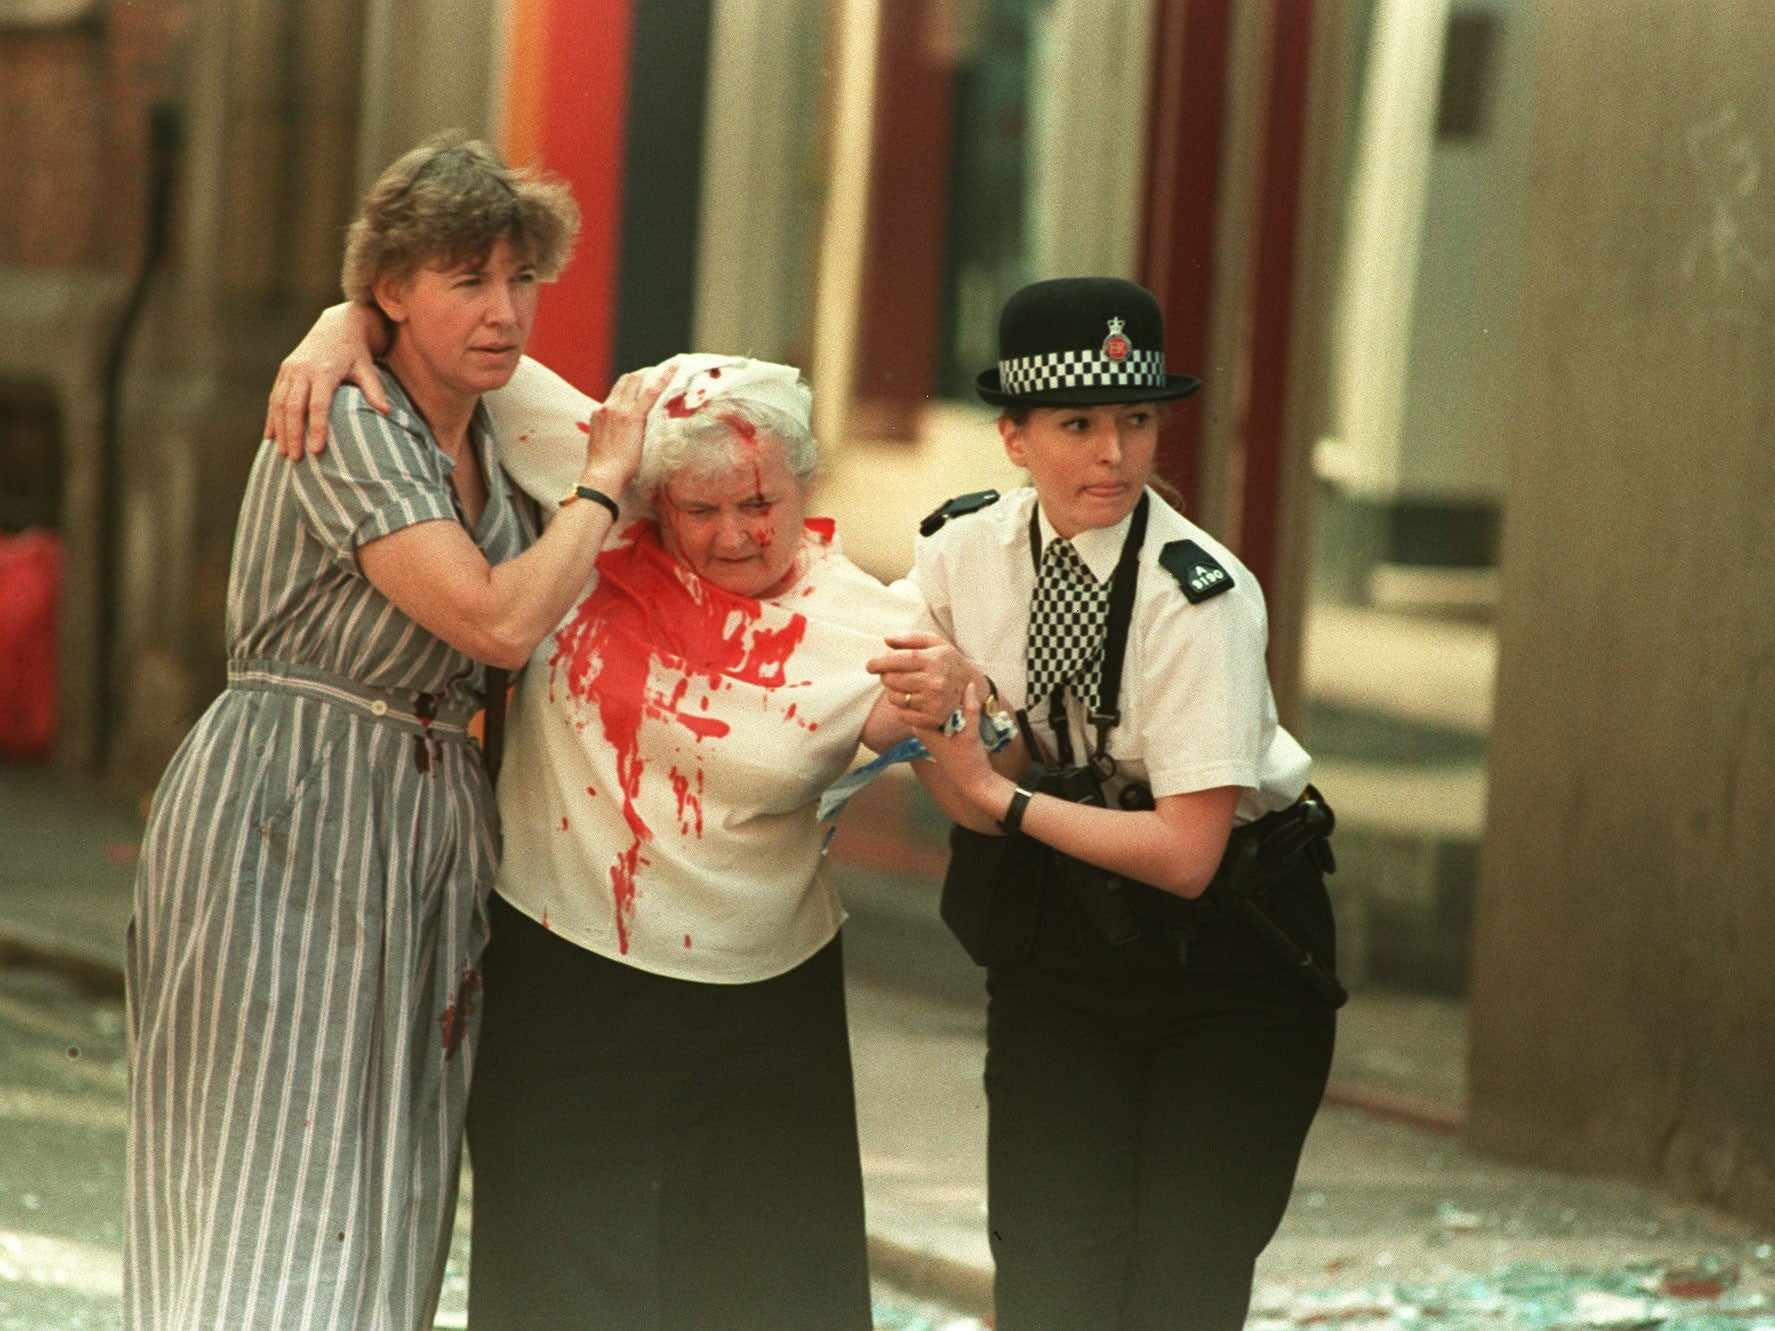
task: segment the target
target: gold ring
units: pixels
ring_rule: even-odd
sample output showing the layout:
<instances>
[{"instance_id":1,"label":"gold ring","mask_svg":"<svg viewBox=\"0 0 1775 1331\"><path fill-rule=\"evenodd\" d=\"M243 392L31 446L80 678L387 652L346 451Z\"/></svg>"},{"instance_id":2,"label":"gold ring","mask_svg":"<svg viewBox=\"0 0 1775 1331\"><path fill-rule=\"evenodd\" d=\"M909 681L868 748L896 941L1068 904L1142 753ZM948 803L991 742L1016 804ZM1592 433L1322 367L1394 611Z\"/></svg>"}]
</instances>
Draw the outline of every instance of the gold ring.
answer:
<instances>
[{"instance_id":1,"label":"gold ring","mask_svg":"<svg viewBox=\"0 0 1775 1331\"><path fill-rule=\"evenodd\" d=\"M912 696L908 691L903 698L903 707L909 709L912 705Z\"/></svg>"}]
</instances>

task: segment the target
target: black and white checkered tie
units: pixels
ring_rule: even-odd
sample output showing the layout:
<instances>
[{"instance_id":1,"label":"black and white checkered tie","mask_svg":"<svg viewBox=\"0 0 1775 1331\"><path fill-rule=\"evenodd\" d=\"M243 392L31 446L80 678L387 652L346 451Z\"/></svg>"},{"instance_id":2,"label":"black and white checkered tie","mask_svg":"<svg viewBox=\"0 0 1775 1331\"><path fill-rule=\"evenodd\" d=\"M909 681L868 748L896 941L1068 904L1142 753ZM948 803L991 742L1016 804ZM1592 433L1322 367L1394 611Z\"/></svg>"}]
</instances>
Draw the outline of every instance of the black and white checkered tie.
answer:
<instances>
[{"instance_id":1,"label":"black and white checkered tie","mask_svg":"<svg viewBox=\"0 0 1775 1331\"><path fill-rule=\"evenodd\" d=\"M1095 705L1100 681L1103 643L1111 588L1097 580L1068 541L1056 537L1044 552L1031 606L1026 664L1028 702L1031 707L1048 698L1055 687L1067 684L1087 707Z\"/></svg>"}]
</instances>

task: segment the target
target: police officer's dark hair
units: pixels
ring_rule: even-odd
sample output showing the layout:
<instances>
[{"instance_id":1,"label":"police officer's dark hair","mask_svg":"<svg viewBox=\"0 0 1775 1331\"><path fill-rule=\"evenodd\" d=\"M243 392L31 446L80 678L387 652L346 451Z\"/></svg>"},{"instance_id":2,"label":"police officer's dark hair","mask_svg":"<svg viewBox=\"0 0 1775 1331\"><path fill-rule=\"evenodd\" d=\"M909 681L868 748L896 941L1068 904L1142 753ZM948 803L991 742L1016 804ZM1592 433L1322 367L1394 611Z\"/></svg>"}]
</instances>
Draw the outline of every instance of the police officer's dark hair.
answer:
<instances>
[{"instance_id":1,"label":"police officer's dark hair","mask_svg":"<svg viewBox=\"0 0 1775 1331\"><path fill-rule=\"evenodd\" d=\"M999 419L1004 420L1019 428L1026 426L1035 409L1051 404L1030 403L1005 405L1000 412ZM1154 401L1145 403L1118 403L1098 405L1146 405L1154 411L1162 425L1170 415L1170 404L1162 401ZM1066 406L1050 406L1055 410L1067 410ZM1077 409L1084 410L1089 408L1081 406Z\"/></svg>"}]
</instances>

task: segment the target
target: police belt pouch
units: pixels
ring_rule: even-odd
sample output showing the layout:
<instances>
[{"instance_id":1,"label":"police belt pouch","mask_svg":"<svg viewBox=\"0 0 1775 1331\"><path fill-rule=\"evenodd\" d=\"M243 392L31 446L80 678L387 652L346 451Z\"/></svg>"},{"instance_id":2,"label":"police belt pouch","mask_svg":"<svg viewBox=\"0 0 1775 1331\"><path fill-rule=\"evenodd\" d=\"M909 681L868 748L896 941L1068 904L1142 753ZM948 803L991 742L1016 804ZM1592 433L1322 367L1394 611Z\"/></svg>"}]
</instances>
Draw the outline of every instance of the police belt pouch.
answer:
<instances>
[{"instance_id":1,"label":"police belt pouch","mask_svg":"<svg viewBox=\"0 0 1775 1331\"><path fill-rule=\"evenodd\" d=\"M1052 914L1056 904L1051 894L1059 892L1070 898L1067 913L1083 916L1091 939L1117 945L1133 941L1142 931L1129 903L1128 879L1067 855L1016 831L1008 835L982 834L958 825L950 833L951 854L940 901L940 915L977 965L1001 965L1025 960L1031 955L1045 912ZM1094 772L1087 768L1050 771L1036 767L1025 778L1028 789L1075 802L1104 805L1104 797ZM1127 790L1144 792L1144 786L1130 786Z\"/></svg>"},{"instance_id":2,"label":"police belt pouch","mask_svg":"<svg viewBox=\"0 0 1775 1331\"><path fill-rule=\"evenodd\" d=\"M1283 889L1303 859L1321 874L1334 869L1329 839L1334 819L1328 806L1312 787L1297 804L1234 830L1219 869L1202 897L1192 901L1073 858L1020 833L995 837L957 826L951 832L951 858L941 895L940 914L976 965L1001 966L1027 961L1063 965L1099 961L1142 938L1165 937L1186 954L1185 943L1199 925L1232 916L1249 928L1263 946L1318 997L1335 1009L1347 1001L1347 994L1325 962L1277 919L1272 894ZM1088 768L1046 773L1037 769L1028 781L1036 791L1084 803L1103 804L1101 790ZM1126 808L1140 808L1145 786L1133 783L1122 790L1116 802Z\"/></svg>"},{"instance_id":3,"label":"police belt pouch","mask_svg":"<svg viewBox=\"0 0 1775 1331\"><path fill-rule=\"evenodd\" d=\"M940 916L976 964L983 966L1006 965L1026 959L1031 952L1040 918L1048 847L1022 834L986 835L956 824L950 834L951 853L940 899Z\"/></svg>"}]
</instances>

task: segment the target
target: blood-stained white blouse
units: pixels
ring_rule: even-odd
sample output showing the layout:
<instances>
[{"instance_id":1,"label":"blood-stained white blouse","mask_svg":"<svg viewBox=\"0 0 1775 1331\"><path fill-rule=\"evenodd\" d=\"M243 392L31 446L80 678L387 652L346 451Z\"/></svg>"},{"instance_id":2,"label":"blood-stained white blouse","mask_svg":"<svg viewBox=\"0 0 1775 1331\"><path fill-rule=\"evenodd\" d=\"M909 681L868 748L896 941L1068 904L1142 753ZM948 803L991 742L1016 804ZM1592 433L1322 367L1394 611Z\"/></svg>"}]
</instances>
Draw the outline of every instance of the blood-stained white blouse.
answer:
<instances>
[{"instance_id":1,"label":"blood-stained white blouse","mask_svg":"<svg viewBox=\"0 0 1775 1331\"><path fill-rule=\"evenodd\" d=\"M845 916L823 870L816 797L852 763L878 684L863 663L883 649L883 637L925 624L910 589L887 589L841 554L829 519L807 522L805 574L783 594L762 602L722 591L681 565L662 547L651 521L621 523L601 557L591 590L531 658L513 702L499 792L504 848L496 890L522 912L580 946L660 975L714 983L752 982L787 972L831 941Z\"/></svg>"}]
</instances>

